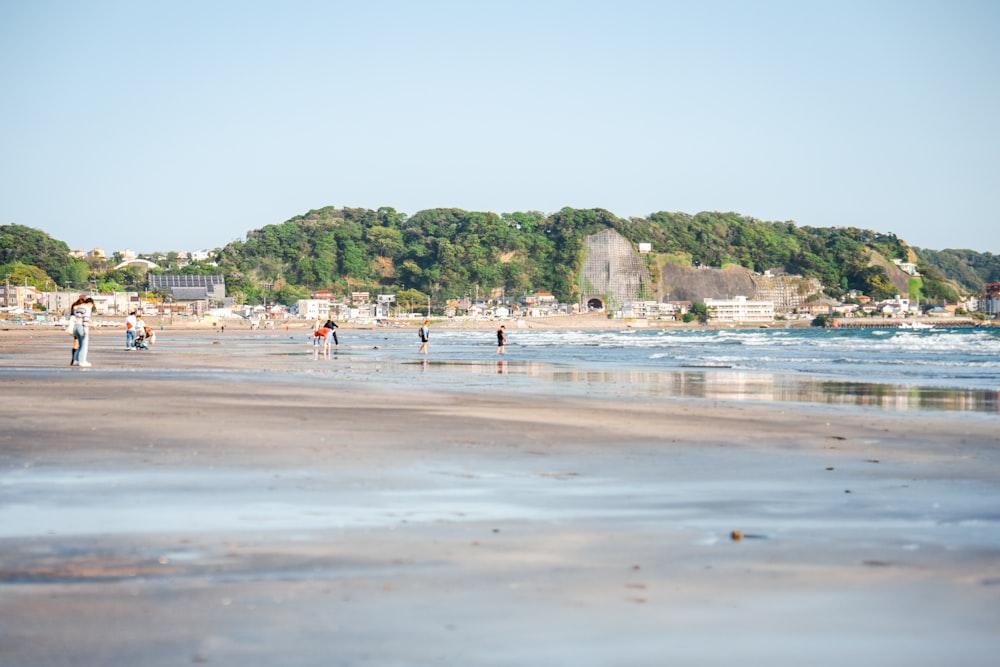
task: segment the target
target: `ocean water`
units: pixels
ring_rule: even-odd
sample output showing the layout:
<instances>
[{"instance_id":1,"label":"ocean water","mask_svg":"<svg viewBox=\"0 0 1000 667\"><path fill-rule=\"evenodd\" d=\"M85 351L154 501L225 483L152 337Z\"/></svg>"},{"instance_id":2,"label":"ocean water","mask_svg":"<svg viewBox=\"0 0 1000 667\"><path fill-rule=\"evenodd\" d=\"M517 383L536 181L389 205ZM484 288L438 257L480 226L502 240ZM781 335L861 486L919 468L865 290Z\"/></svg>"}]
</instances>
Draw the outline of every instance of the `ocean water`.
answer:
<instances>
[{"instance_id":1,"label":"ocean water","mask_svg":"<svg viewBox=\"0 0 1000 667\"><path fill-rule=\"evenodd\" d=\"M928 330L845 330L811 329L653 330L635 329L608 331L521 331L514 329L509 333L508 358L590 369L622 368L648 371L659 370L671 371L697 367L722 368L745 372L806 374L834 380L898 383L977 389L1000 389L1000 328L947 328ZM496 349L493 332L435 331L433 353L457 359L475 359Z\"/></svg>"},{"instance_id":2,"label":"ocean water","mask_svg":"<svg viewBox=\"0 0 1000 667\"><path fill-rule=\"evenodd\" d=\"M459 390L514 390L612 396L669 396L715 400L783 401L866 406L896 410L943 410L997 414L1000 395L1000 328L937 328L929 330L743 329L712 330L642 329L582 331L562 330L525 330L510 326L506 356L496 355L494 331L432 330L429 356L418 355L419 340L414 330L342 330L340 348L327 360L317 357L320 369L336 369L343 377L367 378L375 368L380 381L417 382ZM299 355L310 353L299 348L306 336L288 337ZM369 363L357 366L350 362L364 359Z\"/></svg>"}]
</instances>

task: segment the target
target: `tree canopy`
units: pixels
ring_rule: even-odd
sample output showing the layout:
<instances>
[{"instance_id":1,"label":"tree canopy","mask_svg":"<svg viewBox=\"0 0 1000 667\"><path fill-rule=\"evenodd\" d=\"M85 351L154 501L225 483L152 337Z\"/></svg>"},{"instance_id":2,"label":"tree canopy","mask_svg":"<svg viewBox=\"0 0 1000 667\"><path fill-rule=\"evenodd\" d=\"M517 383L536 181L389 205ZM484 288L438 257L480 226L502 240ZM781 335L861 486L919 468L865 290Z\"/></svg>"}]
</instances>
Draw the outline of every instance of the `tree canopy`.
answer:
<instances>
[{"instance_id":1,"label":"tree canopy","mask_svg":"<svg viewBox=\"0 0 1000 667\"><path fill-rule=\"evenodd\" d=\"M35 285L40 289L52 289L72 283L78 285L86 284L91 271L87 264L70 256L68 246L64 242L53 239L47 234L40 230L16 224L0 225L0 279L6 279L18 264L36 267L54 283L46 288L43 277L41 285Z\"/></svg>"},{"instance_id":2,"label":"tree canopy","mask_svg":"<svg viewBox=\"0 0 1000 667\"><path fill-rule=\"evenodd\" d=\"M837 298L853 288L878 299L900 292L886 274L892 259L916 259L924 280L915 286L925 300L954 300L959 292L979 293L983 283L1000 281L1000 257L968 250L914 250L898 237L852 226L827 228L799 227L792 221L770 222L731 212L655 212L644 218L623 219L606 210L564 208L548 215L537 211L502 213L469 211L453 208L426 209L409 216L386 206L377 210L326 206L247 233L245 238L216 251L216 264L194 262L181 267L175 252L165 254L167 272L224 273L229 293L241 301L292 301L320 288L345 296L355 291L412 291L436 300L472 295L517 294L540 290L552 292L561 302L575 301L584 254L584 237L611 228L634 243L649 243L657 257L683 257L696 266L721 267L735 263L756 271L777 269L821 280L826 293ZM0 268L15 276L15 263L38 268L42 277L18 268L31 281L48 278L58 285L85 283L92 269L86 262L70 257L68 247L41 231L18 225L0 225ZM128 270L115 271L94 265L99 286L135 288L141 278Z\"/></svg>"}]
</instances>

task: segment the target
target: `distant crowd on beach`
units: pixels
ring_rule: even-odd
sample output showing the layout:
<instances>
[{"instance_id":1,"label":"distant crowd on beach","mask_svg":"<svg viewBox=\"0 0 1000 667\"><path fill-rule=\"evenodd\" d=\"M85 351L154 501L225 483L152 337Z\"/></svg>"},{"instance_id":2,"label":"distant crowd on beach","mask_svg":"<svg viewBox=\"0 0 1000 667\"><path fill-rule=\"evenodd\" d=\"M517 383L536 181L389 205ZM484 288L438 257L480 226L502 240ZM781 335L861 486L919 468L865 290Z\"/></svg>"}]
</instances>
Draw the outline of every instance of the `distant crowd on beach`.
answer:
<instances>
[{"instance_id":1,"label":"distant crowd on beach","mask_svg":"<svg viewBox=\"0 0 1000 667\"><path fill-rule=\"evenodd\" d=\"M82 293L71 306L65 331L73 336L71 366L92 367L88 358L94 308L94 302L91 296ZM145 322L141 313L137 311L131 311L125 318L125 351L146 350L156 341L156 335L152 328ZM338 333L339 325L331 319L321 321L317 319L313 326L312 342L317 351L328 354L333 347L339 347ZM430 320L425 320L418 330L420 344L418 354L427 355L430 336ZM507 338L505 325L500 325L496 331L496 355L506 355ZM225 324L218 331L225 333Z\"/></svg>"}]
</instances>

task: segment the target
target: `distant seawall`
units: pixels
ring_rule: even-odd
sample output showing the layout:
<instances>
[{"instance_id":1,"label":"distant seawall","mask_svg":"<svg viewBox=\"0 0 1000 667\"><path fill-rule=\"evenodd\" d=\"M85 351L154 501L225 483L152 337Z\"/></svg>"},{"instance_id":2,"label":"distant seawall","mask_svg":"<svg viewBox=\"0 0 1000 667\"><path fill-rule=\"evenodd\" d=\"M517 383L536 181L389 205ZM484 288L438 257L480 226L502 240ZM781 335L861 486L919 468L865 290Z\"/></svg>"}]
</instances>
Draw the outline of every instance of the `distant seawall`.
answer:
<instances>
[{"instance_id":1,"label":"distant seawall","mask_svg":"<svg viewBox=\"0 0 1000 667\"><path fill-rule=\"evenodd\" d=\"M890 329L907 328L907 325L916 323L932 325L936 328L974 327L991 325L975 321L971 318L957 318L911 318L903 319L881 318L834 318L828 322L827 327L832 328L857 329Z\"/></svg>"}]
</instances>

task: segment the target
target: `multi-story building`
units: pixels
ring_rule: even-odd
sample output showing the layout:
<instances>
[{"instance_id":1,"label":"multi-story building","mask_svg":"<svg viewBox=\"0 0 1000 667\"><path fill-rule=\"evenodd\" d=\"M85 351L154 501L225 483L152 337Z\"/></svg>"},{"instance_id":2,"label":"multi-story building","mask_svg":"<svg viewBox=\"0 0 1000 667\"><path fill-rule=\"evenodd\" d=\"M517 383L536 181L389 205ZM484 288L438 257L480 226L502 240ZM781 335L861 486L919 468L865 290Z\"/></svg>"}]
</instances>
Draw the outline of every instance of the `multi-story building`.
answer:
<instances>
[{"instance_id":1,"label":"multi-story building","mask_svg":"<svg viewBox=\"0 0 1000 667\"><path fill-rule=\"evenodd\" d=\"M42 293L33 286L4 283L0 285L0 307L11 309L19 309L25 311L31 311L38 302L38 297Z\"/></svg>"},{"instance_id":2,"label":"multi-story building","mask_svg":"<svg viewBox=\"0 0 1000 667\"><path fill-rule=\"evenodd\" d=\"M737 322L772 322L774 318L774 303L770 301L749 301L746 296L737 296L732 300L719 300L707 298L704 301L707 311L710 320Z\"/></svg>"}]
</instances>

